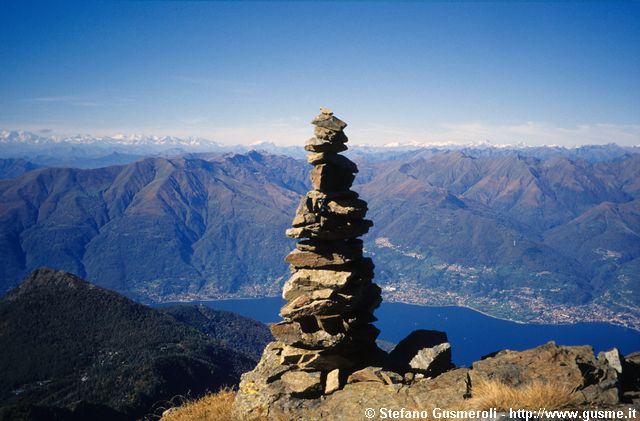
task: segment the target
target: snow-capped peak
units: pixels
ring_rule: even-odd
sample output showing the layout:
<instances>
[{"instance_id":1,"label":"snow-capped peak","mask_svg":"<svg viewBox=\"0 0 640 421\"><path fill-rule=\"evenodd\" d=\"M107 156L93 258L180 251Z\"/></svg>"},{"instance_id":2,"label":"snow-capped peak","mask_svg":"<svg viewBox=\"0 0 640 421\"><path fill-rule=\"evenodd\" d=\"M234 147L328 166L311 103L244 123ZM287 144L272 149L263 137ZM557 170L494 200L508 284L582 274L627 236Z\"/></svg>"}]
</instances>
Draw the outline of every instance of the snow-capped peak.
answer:
<instances>
[{"instance_id":1,"label":"snow-capped peak","mask_svg":"<svg viewBox=\"0 0 640 421\"><path fill-rule=\"evenodd\" d=\"M41 136L35 133L26 131L12 131L2 130L0 133L0 142L4 143L29 145L44 144L61 144L82 145L82 144L99 146L104 145L145 146L195 147L221 147L218 143L207 139L196 137L188 137L182 138L170 136L161 136L137 134L124 134L120 133L109 136L95 136L80 134L69 136Z\"/></svg>"}]
</instances>

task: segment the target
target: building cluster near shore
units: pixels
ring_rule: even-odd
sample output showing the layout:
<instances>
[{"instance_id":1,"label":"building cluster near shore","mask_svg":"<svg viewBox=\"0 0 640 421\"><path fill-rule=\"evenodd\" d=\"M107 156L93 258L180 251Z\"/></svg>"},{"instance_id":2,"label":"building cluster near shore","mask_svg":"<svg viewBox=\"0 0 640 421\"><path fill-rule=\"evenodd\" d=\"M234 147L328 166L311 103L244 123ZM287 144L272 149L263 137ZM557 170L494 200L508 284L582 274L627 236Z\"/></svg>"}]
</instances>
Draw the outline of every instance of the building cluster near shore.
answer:
<instances>
[{"instance_id":1,"label":"building cluster near shore","mask_svg":"<svg viewBox=\"0 0 640 421\"><path fill-rule=\"evenodd\" d=\"M554 324L570 324L584 322L604 322L621 326L640 331L640 318L636 318L631 315L618 313L598 303L592 303L578 306L550 303L538 296L527 294L520 294L511 290L500 291L497 297L471 297L462 295L456 292L427 288L423 287L412 281L400 281L392 285L382 284L384 301L430 306L454 306L467 307L482 313L488 316L516 322Z\"/></svg>"}]
</instances>

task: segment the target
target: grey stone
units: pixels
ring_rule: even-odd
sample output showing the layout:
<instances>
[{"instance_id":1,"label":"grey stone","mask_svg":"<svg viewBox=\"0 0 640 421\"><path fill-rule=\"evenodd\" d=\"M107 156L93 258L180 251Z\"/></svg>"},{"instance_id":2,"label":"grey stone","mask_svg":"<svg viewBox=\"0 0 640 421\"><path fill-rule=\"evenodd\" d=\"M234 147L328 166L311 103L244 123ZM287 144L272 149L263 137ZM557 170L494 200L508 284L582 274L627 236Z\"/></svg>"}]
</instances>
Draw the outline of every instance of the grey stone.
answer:
<instances>
[{"instance_id":1,"label":"grey stone","mask_svg":"<svg viewBox=\"0 0 640 421\"><path fill-rule=\"evenodd\" d=\"M283 306L280 311L280 315L286 319L295 320L302 317L314 316L333 315L340 314L346 316L372 311L380 304L381 300L378 286L374 284L370 283L362 288L363 293L351 295L339 292L335 293L332 289L314 290L298 296Z\"/></svg>"},{"instance_id":2,"label":"grey stone","mask_svg":"<svg viewBox=\"0 0 640 421\"><path fill-rule=\"evenodd\" d=\"M345 122L332 115L322 114L313 119L311 123L318 127L324 128L330 130L337 131L341 131L348 126Z\"/></svg>"},{"instance_id":3,"label":"grey stone","mask_svg":"<svg viewBox=\"0 0 640 421\"><path fill-rule=\"evenodd\" d=\"M295 227L308 225L319 222L320 217L319 213L315 212L312 207L307 196L305 196L300 201L295 213L294 218L292 222L292 226Z\"/></svg>"},{"instance_id":4,"label":"grey stone","mask_svg":"<svg viewBox=\"0 0 640 421\"><path fill-rule=\"evenodd\" d=\"M285 372L290 368L280 365L280 356L285 344L281 342L276 341L267 344L260 360L257 365L251 373L254 375L250 376L255 379L260 379L267 383L275 381Z\"/></svg>"},{"instance_id":5,"label":"grey stone","mask_svg":"<svg viewBox=\"0 0 640 421\"><path fill-rule=\"evenodd\" d=\"M308 294L302 295L297 297L293 300L282 307L279 314L284 318L294 320L301 317L320 315L324 315L339 314L347 309L348 304L343 298L338 296L333 299L314 299L313 292Z\"/></svg>"},{"instance_id":6,"label":"grey stone","mask_svg":"<svg viewBox=\"0 0 640 421\"><path fill-rule=\"evenodd\" d=\"M321 329L319 324L314 317L309 317L308 320L303 319L299 321L281 322L270 326L271 332L276 339L290 345L297 346L309 349L330 349L340 345L346 338L345 332L341 331L330 333ZM315 329L312 331L307 331L307 329Z\"/></svg>"},{"instance_id":7,"label":"grey stone","mask_svg":"<svg viewBox=\"0 0 640 421\"><path fill-rule=\"evenodd\" d=\"M351 191L345 191L343 195L329 194L314 190L307 193L300 201L295 214L292 224L293 227L303 226L321 222L324 220L333 220L338 225L346 221L356 219L361 219L366 215L367 209L367 203L352 196Z\"/></svg>"},{"instance_id":8,"label":"grey stone","mask_svg":"<svg viewBox=\"0 0 640 421\"><path fill-rule=\"evenodd\" d=\"M343 368L347 369L353 366L354 362L339 354L321 350L312 350L286 345L283 349L281 355L281 364L298 366L300 368L328 371L338 368Z\"/></svg>"},{"instance_id":9,"label":"grey stone","mask_svg":"<svg viewBox=\"0 0 640 421\"><path fill-rule=\"evenodd\" d=\"M291 238L304 238L328 240L341 240L352 239L366 234L373 223L368 220L348 220L330 219L321 217L319 222L298 227L291 228L286 230L286 235Z\"/></svg>"},{"instance_id":10,"label":"grey stone","mask_svg":"<svg viewBox=\"0 0 640 421\"><path fill-rule=\"evenodd\" d=\"M387 354L377 347L375 340L380 331L370 323L376 320L372 313L381 301L380 288L372 283L374 266L370 258L363 258L363 242L357 238L368 232L373 222L364 219L368 210L366 202L350 189L358 169L356 163L337 153L346 150L347 138L343 131L347 124L334 116L331 110L321 107L321 113L313 119L315 137L306 142L305 149L309 151L308 160L314 167L310 172L312 189L300 201L287 236L302 239L285 259L290 265L293 273L283 287L283 297L288 301L279 311L284 321L271 325L271 330L279 345L263 358L256 369L244 377L236 402L236 413L262 416L267 419L309 419L297 415L321 401L311 399L325 393L328 397L341 392L348 373L367 365L377 366L384 364ZM377 383L397 390L404 377L378 367L374 373Z\"/></svg>"},{"instance_id":11,"label":"grey stone","mask_svg":"<svg viewBox=\"0 0 640 421\"><path fill-rule=\"evenodd\" d=\"M311 398L319 396L322 393L323 389L321 378L321 373L318 371L309 372L305 371L289 371L282 376L282 381L286 388L291 391L293 396Z\"/></svg>"},{"instance_id":12,"label":"grey stone","mask_svg":"<svg viewBox=\"0 0 640 421\"><path fill-rule=\"evenodd\" d=\"M385 370L381 370L379 374L385 382L387 384L397 384L405 382L403 376L399 374L392 371Z\"/></svg>"},{"instance_id":13,"label":"grey stone","mask_svg":"<svg viewBox=\"0 0 640 421\"><path fill-rule=\"evenodd\" d=\"M444 349L441 357L437 359L438 366L434 365L431 370L413 368L410 363L423 349L429 349L448 342L446 333L438 331L426 330L421 329L413 331L405 338L398 343L389 355L389 364L396 372L418 371L431 376L439 374L453 367L450 360L451 354L449 346L448 354ZM432 352L424 350L423 354L425 358ZM415 363L420 360L424 363L427 361L419 358Z\"/></svg>"},{"instance_id":14,"label":"grey stone","mask_svg":"<svg viewBox=\"0 0 640 421\"><path fill-rule=\"evenodd\" d=\"M337 143L347 143L348 139L344 132L340 130L340 131L333 130L326 128L317 126L314 130L315 137L319 139Z\"/></svg>"},{"instance_id":15,"label":"grey stone","mask_svg":"<svg viewBox=\"0 0 640 421\"><path fill-rule=\"evenodd\" d=\"M316 321L322 330L333 335L345 333L345 323L343 317L340 315L330 315L328 316L315 316Z\"/></svg>"},{"instance_id":16,"label":"grey stone","mask_svg":"<svg viewBox=\"0 0 640 421\"><path fill-rule=\"evenodd\" d=\"M613 348L612 350L600 352L597 357L598 360L606 363L610 367L615 370L618 374L622 374L623 370L623 363L624 359L619 352L617 348Z\"/></svg>"},{"instance_id":17,"label":"grey stone","mask_svg":"<svg viewBox=\"0 0 640 421\"><path fill-rule=\"evenodd\" d=\"M368 209L365 201L357 199L338 199L329 201L326 205L329 211L334 214L343 216L351 218L364 218Z\"/></svg>"},{"instance_id":18,"label":"grey stone","mask_svg":"<svg viewBox=\"0 0 640 421\"><path fill-rule=\"evenodd\" d=\"M300 251L302 250L294 250L286 256L285 261L295 268L304 268L317 269L338 266L354 262L359 256L350 256L337 253L331 253L321 254L310 251Z\"/></svg>"},{"instance_id":19,"label":"grey stone","mask_svg":"<svg viewBox=\"0 0 640 421\"><path fill-rule=\"evenodd\" d=\"M281 364L281 353L285 344L277 342L271 342L266 346L261 359L255 369L242 375L238 390L234 404L234 411L242 414L249 419L259 418L265 416L268 412L268 408L277 400L285 394L285 390L280 383L280 377L292 368Z\"/></svg>"},{"instance_id":20,"label":"grey stone","mask_svg":"<svg viewBox=\"0 0 640 421\"><path fill-rule=\"evenodd\" d=\"M380 375L381 370L382 372L382 367L366 367L351 374L347 379L347 383L370 382L385 383L384 379Z\"/></svg>"},{"instance_id":21,"label":"grey stone","mask_svg":"<svg viewBox=\"0 0 640 421\"><path fill-rule=\"evenodd\" d=\"M355 177L353 171L331 164L321 164L314 166L310 173L311 184L313 189L323 192L332 192L349 190L351 187Z\"/></svg>"},{"instance_id":22,"label":"grey stone","mask_svg":"<svg viewBox=\"0 0 640 421\"><path fill-rule=\"evenodd\" d=\"M300 296L311 292L318 289L331 289L337 291L345 287L348 283L356 278L353 272L349 271L340 271L317 269L302 269L295 272L284 285L283 292L283 298L289 302Z\"/></svg>"},{"instance_id":23,"label":"grey stone","mask_svg":"<svg viewBox=\"0 0 640 421\"><path fill-rule=\"evenodd\" d=\"M304 147L305 150L311 152L332 152L337 153L342 152L347 150L348 148L343 142L337 141L332 141L316 138L318 137L313 137L307 141ZM347 140L346 136L343 135L342 139L346 142Z\"/></svg>"},{"instance_id":24,"label":"grey stone","mask_svg":"<svg viewBox=\"0 0 640 421\"><path fill-rule=\"evenodd\" d=\"M318 358L320 354L320 350L311 350L290 345L286 345L283 349L280 355L280 363L283 365L294 365L302 367L307 363Z\"/></svg>"},{"instance_id":25,"label":"grey stone","mask_svg":"<svg viewBox=\"0 0 640 421\"><path fill-rule=\"evenodd\" d=\"M324 394L328 395L334 392L339 389L341 385L340 382L340 369L335 369L330 371L327 375Z\"/></svg>"},{"instance_id":26,"label":"grey stone","mask_svg":"<svg viewBox=\"0 0 640 421\"><path fill-rule=\"evenodd\" d=\"M430 348L424 348L418 351L417 353L409 363L409 365L414 371L423 373L428 376L433 377L446 371L453 367L451 360L451 347L449 343L443 343Z\"/></svg>"},{"instance_id":27,"label":"grey stone","mask_svg":"<svg viewBox=\"0 0 640 421\"><path fill-rule=\"evenodd\" d=\"M333 192L323 192L315 190L311 190L307 192L307 196L315 200L323 199L327 201L338 199L357 199L359 196L357 192L350 190L339 191Z\"/></svg>"},{"instance_id":28,"label":"grey stone","mask_svg":"<svg viewBox=\"0 0 640 421\"><path fill-rule=\"evenodd\" d=\"M470 396L469 368L459 368L447 372L433 378L428 379L421 373L415 374L415 381L406 388L406 392L416 403L421 408L428 407L436 403L438 407L447 408L451 408Z\"/></svg>"},{"instance_id":29,"label":"grey stone","mask_svg":"<svg viewBox=\"0 0 640 421\"><path fill-rule=\"evenodd\" d=\"M280 322L271 325L270 328L272 335L279 341L289 344L294 344L297 342L301 341L303 332L299 322Z\"/></svg>"},{"instance_id":30,"label":"grey stone","mask_svg":"<svg viewBox=\"0 0 640 421\"><path fill-rule=\"evenodd\" d=\"M317 400L300 403L285 399L275 402L272 408L272 419L281 419L301 421L312 420L321 420L360 421L364 419L363 414L364 408L405 408L409 410L425 410L429 412L433 408L453 408L461 406L464 402L468 392L467 373L465 368L448 372L434 379L424 380L409 385L393 384L389 385L382 382L368 381L345 384L343 388Z\"/></svg>"},{"instance_id":31,"label":"grey stone","mask_svg":"<svg viewBox=\"0 0 640 421\"><path fill-rule=\"evenodd\" d=\"M536 381L551 384L558 388L575 389L582 396L585 402L596 404L617 404L619 400L619 393L616 372L607 365L597 361L590 346L557 346L553 341L539 347L521 352L507 350L501 351L492 356L473 363L473 368L470 373L472 387L475 382L486 380L495 380L508 385L516 387Z\"/></svg>"},{"instance_id":32,"label":"grey stone","mask_svg":"<svg viewBox=\"0 0 640 421\"><path fill-rule=\"evenodd\" d=\"M307 162L312 165L326 164L330 164L344 169L352 173L357 173L358 169L357 165L352 161L346 157L333 152L317 152L308 154L307 158Z\"/></svg>"},{"instance_id":33,"label":"grey stone","mask_svg":"<svg viewBox=\"0 0 640 421\"><path fill-rule=\"evenodd\" d=\"M373 367L366 367L351 374L347 379L347 383L370 382L383 383L388 385L395 384L399 384L403 382L403 377L400 375L394 372L386 370L380 367Z\"/></svg>"},{"instance_id":34,"label":"grey stone","mask_svg":"<svg viewBox=\"0 0 640 421\"><path fill-rule=\"evenodd\" d=\"M312 240L305 240L299 241L296 245L296 249L303 251L313 251L321 254L334 253L355 257L362 257L363 243L361 239L356 239L337 241L327 241L316 239Z\"/></svg>"}]
</instances>

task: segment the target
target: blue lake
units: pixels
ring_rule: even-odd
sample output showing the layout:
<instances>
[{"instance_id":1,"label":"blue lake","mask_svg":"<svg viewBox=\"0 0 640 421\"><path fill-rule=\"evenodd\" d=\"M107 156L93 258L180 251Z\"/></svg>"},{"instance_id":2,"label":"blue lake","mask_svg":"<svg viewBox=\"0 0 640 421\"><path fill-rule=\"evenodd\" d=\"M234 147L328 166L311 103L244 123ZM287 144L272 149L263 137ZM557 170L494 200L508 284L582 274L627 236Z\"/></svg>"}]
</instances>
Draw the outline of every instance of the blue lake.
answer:
<instances>
[{"instance_id":1,"label":"blue lake","mask_svg":"<svg viewBox=\"0 0 640 421\"><path fill-rule=\"evenodd\" d=\"M445 330L452 345L453 359L457 365L466 366L485 355L503 349L523 350L540 345L552 340L561 345L591 345L596 352L616 347L624 354L640 350L640 332L626 328L605 323L582 323L567 325L520 324L490 317L469 309L460 307L428 307L397 303L384 302L374 313L379 320L375 324L381 331L379 338L396 343L416 329ZM278 314L280 308L284 303L283 298L270 298L209 301L197 302L215 309L231 311L265 323L273 323L281 320Z\"/></svg>"}]
</instances>

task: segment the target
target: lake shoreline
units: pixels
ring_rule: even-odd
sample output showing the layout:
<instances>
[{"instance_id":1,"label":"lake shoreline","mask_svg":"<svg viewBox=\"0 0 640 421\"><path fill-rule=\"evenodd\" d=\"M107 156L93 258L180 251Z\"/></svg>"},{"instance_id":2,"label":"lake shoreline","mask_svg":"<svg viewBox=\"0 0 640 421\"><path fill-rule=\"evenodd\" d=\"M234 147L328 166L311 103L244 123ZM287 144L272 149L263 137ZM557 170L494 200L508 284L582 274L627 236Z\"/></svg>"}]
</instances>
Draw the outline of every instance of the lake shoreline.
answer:
<instances>
[{"instance_id":1,"label":"lake shoreline","mask_svg":"<svg viewBox=\"0 0 640 421\"><path fill-rule=\"evenodd\" d=\"M556 322L542 322L533 320L527 321L520 320L497 316L480 309L467 305L453 304L444 304L438 305L417 303L409 301L397 300L383 300L383 303L395 303L428 308L464 308L478 313L484 316L503 321L524 325L561 326L570 326L582 323L602 323L627 329L640 333L640 327L629 326L617 323L612 323L607 320L577 320L572 323ZM273 299L280 298L279 294L273 296L251 297L229 297L205 299L169 301L157 302L150 304L151 307L161 307L180 304L187 304L223 301L232 301L237 300L241 301L250 300Z\"/></svg>"},{"instance_id":2,"label":"lake shoreline","mask_svg":"<svg viewBox=\"0 0 640 421\"><path fill-rule=\"evenodd\" d=\"M590 345L596 353L616 347L625 355L631 352L640 351L640 333L629 328L604 322L581 322L573 324L544 324L516 322L494 317L465 306L425 306L411 303L384 301L374 313L378 319L374 324L381 332L377 338L396 344L414 330L419 329L436 330L446 332L452 347L454 363L460 366L467 366L486 355L503 349L522 350L533 348L553 340L559 345ZM280 321L279 311L285 301L280 297L250 298L163 303L162 307L173 304L201 304L217 310L230 311L266 324Z\"/></svg>"}]
</instances>

